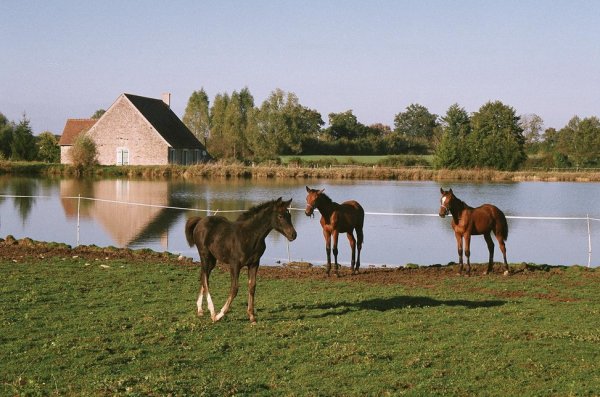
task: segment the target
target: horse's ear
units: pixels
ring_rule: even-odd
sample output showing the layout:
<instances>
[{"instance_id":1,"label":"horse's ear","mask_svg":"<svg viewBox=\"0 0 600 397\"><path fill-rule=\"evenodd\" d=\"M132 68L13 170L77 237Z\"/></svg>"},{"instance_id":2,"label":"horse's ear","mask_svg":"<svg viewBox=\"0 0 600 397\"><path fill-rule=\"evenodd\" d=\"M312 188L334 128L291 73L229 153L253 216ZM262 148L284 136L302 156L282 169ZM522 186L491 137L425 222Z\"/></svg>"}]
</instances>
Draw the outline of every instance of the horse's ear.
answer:
<instances>
[{"instance_id":1,"label":"horse's ear","mask_svg":"<svg viewBox=\"0 0 600 397\"><path fill-rule=\"evenodd\" d=\"M277 203L281 203L282 201L282 197L279 197L276 201Z\"/></svg>"},{"instance_id":2,"label":"horse's ear","mask_svg":"<svg viewBox=\"0 0 600 397\"><path fill-rule=\"evenodd\" d=\"M322 194L323 193L325 189L324 188L322 189L317 193Z\"/></svg>"},{"instance_id":3,"label":"horse's ear","mask_svg":"<svg viewBox=\"0 0 600 397\"><path fill-rule=\"evenodd\" d=\"M442 187L440 187L440 192L443 196L445 193Z\"/></svg>"},{"instance_id":4,"label":"horse's ear","mask_svg":"<svg viewBox=\"0 0 600 397\"><path fill-rule=\"evenodd\" d=\"M310 193L310 189L311 190L307 185L306 187L306 191Z\"/></svg>"},{"instance_id":5,"label":"horse's ear","mask_svg":"<svg viewBox=\"0 0 600 397\"><path fill-rule=\"evenodd\" d=\"M452 188L450 188L448 192L449 193L453 194Z\"/></svg>"},{"instance_id":6,"label":"horse's ear","mask_svg":"<svg viewBox=\"0 0 600 397\"><path fill-rule=\"evenodd\" d=\"M284 203L286 207L287 208L291 206L292 198L289 198L291 199L285 202Z\"/></svg>"}]
</instances>

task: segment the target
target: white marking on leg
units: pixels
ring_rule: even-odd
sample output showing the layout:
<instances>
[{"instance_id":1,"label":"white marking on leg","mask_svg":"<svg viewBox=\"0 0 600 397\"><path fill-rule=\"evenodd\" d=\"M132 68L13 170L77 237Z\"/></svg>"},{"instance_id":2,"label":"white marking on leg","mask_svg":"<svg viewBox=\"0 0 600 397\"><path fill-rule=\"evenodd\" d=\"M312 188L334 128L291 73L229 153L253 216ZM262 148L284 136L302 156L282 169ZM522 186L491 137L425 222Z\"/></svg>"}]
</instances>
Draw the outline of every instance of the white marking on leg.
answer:
<instances>
[{"instance_id":1,"label":"white marking on leg","mask_svg":"<svg viewBox=\"0 0 600 397\"><path fill-rule=\"evenodd\" d=\"M197 312L199 316L202 316L203 314L203 308L202 310L203 301L204 289L202 286L197 300Z\"/></svg>"},{"instance_id":2,"label":"white marking on leg","mask_svg":"<svg viewBox=\"0 0 600 397\"><path fill-rule=\"evenodd\" d=\"M219 321L224 315L224 313L222 309L216 316L215 319L215 321Z\"/></svg>"},{"instance_id":3,"label":"white marking on leg","mask_svg":"<svg viewBox=\"0 0 600 397\"><path fill-rule=\"evenodd\" d=\"M214 322L215 320L215 311L213 302L211 297L210 292L207 292L207 300L208 308L211 314L211 320L212 318Z\"/></svg>"}]
</instances>

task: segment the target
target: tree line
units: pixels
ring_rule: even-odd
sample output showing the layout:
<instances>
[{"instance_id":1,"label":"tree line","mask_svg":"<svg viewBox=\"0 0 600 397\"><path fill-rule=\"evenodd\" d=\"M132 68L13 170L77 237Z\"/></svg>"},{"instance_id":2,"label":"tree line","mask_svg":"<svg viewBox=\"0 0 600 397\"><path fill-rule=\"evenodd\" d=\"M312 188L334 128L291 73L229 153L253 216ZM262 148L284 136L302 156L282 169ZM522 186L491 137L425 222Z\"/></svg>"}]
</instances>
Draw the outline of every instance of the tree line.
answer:
<instances>
[{"instance_id":1,"label":"tree line","mask_svg":"<svg viewBox=\"0 0 600 397\"><path fill-rule=\"evenodd\" d=\"M544 128L543 120L536 114L518 115L512 107L499 101L489 101L471 114L458 104L453 104L442 117L432 113L423 105L411 104L395 115L393 128L383 124L363 125L351 110L328 114L327 127L320 112L302 105L294 93L276 89L258 107L248 88L228 93L217 94L211 103L207 94L203 88L191 94L182 121L206 147L214 158L254 161L277 160L280 155L370 155L433 154L433 165L438 168L491 168L503 170L514 170L525 167L563 168L572 167L587 168L600 166L600 120L594 116L586 118L575 116L562 129ZM0 112L0 159L39 161L54 163L60 162L60 150L57 136L48 131L34 137L25 113L19 122L10 121ZM100 118L105 110L97 110L91 118Z\"/></svg>"},{"instance_id":2,"label":"tree line","mask_svg":"<svg viewBox=\"0 0 600 397\"><path fill-rule=\"evenodd\" d=\"M551 128L544 129L543 119L535 114L518 115L512 107L499 101L490 101L481 106L479 110L471 114L458 104L451 105L444 116L431 113L424 105L412 104L395 115L393 128L384 124L363 125L351 110L328 114L327 128L320 112L301 105L296 94L275 89L259 107L247 87L238 92L217 94L211 104L205 90L194 91L190 97L182 120L215 157L242 160L257 160L274 159L281 155L306 155L310 154L357 155L434 154L434 166L441 168L491 168L503 170L515 170L524 166L535 167L600 167L600 120L594 116L582 119L577 116L573 117L566 126L558 130Z\"/></svg>"},{"instance_id":3,"label":"tree line","mask_svg":"<svg viewBox=\"0 0 600 397\"><path fill-rule=\"evenodd\" d=\"M22 119L18 122L10 121L0 112L0 160L29 161L40 161L50 163L56 163L60 162L60 149L58 143L59 138L48 131L43 132L37 136L34 135L30 125L30 120L23 114Z\"/></svg>"}]
</instances>

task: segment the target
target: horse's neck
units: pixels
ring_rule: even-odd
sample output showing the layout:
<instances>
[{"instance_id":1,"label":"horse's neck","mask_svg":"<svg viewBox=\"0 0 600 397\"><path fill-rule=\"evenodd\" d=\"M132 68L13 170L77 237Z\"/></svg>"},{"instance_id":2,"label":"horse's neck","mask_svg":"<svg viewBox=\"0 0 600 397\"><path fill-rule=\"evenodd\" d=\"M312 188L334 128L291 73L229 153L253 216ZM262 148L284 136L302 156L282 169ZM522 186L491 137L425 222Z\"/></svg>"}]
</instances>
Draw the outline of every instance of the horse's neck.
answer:
<instances>
[{"instance_id":1,"label":"horse's neck","mask_svg":"<svg viewBox=\"0 0 600 397\"><path fill-rule=\"evenodd\" d=\"M457 199L457 203L452 206L451 211L450 211L453 217L454 221L457 225L466 209L467 211L473 208L467 205L463 200Z\"/></svg>"},{"instance_id":2,"label":"horse's neck","mask_svg":"<svg viewBox=\"0 0 600 397\"><path fill-rule=\"evenodd\" d=\"M336 208L340 205L332 201L326 201L321 203L316 207L324 218L329 222L331 215L336 209Z\"/></svg>"},{"instance_id":3,"label":"horse's neck","mask_svg":"<svg viewBox=\"0 0 600 397\"><path fill-rule=\"evenodd\" d=\"M273 228L268 220L266 220L264 216L257 215L240 223L240 227L250 242L253 244L257 241L265 240L267 236Z\"/></svg>"}]
</instances>

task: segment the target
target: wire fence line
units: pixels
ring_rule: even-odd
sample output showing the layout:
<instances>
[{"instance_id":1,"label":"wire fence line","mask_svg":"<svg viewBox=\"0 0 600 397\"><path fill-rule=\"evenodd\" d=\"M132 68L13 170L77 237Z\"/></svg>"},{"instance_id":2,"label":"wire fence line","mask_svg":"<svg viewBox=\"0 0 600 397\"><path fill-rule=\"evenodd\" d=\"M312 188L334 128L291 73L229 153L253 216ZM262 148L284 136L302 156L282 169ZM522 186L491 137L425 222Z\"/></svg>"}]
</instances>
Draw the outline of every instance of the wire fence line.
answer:
<instances>
[{"instance_id":1,"label":"wire fence line","mask_svg":"<svg viewBox=\"0 0 600 397\"><path fill-rule=\"evenodd\" d=\"M203 212L208 214L227 213L239 213L247 211L247 209L226 210L214 209L204 209L162 205L117 200L103 199L78 195L79 196L59 196L60 199L72 199L78 201L77 212L77 245L79 245L80 237L80 208L81 200L136 206L187 211ZM590 222L600 222L600 218L592 217L588 215L584 217L580 216L531 216L509 215L505 217L508 219L531 220L539 220L543 221L547 220L574 221L587 221L588 243L588 267L591 267L592 244L591 246L591 227ZM436 217L440 214L432 213L412 213L390 212L372 212L366 211L364 215L377 216L410 217ZM49 199L57 196L37 195L8 195L0 194L1 198L45 198ZM304 208L288 207L292 211L304 211Z\"/></svg>"},{"instance_id":2,"label":"wire fence line","mask_svg":"<svg viewBox=\"0 0 600 397\"><path fill-rule=\"evenodd\" d=\"M102 199L90 197L78 196L58 196L62 199L68 199L85 200L128 205L159 208L210 213L239 213L247 211L247 209L226 210L214 209L205 209L160 205L135 202L118 200ZM600 218L575 216L570 217L546 216L532 216L506 215L506 219L544 220L586 220L600 222ZM412 213L390 212L372 212L366 211L364 215L383 216L432 217L436 217L440 215L436 213ZM7 198L52 198L56 196L32 195L0 195L0 197ZM296 211L304 211L304 208L289 207L289 210Z\"/></svg>"}]
</instances>

